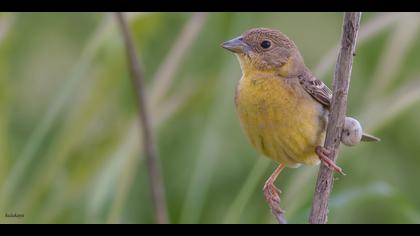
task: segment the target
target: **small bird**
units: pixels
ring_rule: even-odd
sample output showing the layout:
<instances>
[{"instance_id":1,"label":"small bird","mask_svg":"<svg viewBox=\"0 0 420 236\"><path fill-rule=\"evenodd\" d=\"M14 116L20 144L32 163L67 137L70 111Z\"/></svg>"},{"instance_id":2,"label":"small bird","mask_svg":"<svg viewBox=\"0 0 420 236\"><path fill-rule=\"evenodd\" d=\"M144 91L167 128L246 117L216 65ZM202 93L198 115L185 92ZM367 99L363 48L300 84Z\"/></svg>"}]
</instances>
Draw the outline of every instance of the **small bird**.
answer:
<instances>
[{"instance_id":1,"label":"small bird","mask_svg":"<svg viewBox=\"0 0 420 236\"><path fill-rule=\"evenodd\" d=\"M317 79L305 65L303 58L294 42L281 32L276 30L265 28L255 28L245 32L240 36L221 44L222 47L234 53L238 58L242 72L242 76L237 85L234 101L241 126L253 146L263 155L277 162L279 166L268 179L262 189L273 212L281 213L284 211L279 207L280 197L280 190L274 186L274 182L284 167L297 167L302 164L315 165L321 162L331 169L344 174L341 168L327 157L332 152L323 147L332 95L331 90L321 81ZM341 140L345 145L352 146L362 141L380 141L376 137L363 133L360 123L354 118L346 117Z\"/></svg>"}]
</instances>

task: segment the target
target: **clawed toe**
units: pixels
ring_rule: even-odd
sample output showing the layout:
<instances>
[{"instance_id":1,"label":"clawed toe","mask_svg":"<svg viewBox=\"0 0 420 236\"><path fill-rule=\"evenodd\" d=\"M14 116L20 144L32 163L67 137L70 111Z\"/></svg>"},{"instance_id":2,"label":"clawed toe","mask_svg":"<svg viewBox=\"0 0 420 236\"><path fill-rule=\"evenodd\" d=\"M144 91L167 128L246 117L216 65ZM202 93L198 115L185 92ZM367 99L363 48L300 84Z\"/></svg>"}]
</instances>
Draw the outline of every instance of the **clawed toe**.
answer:
<instances>
[{"instance_id":1,"label":"clawed toe","mask_svg":"<svg viewBox=\"0 0 420 236\"><path fill-rule=\"evenodd\" d=\"M280 197L281 191L276 187L272 184L266 184L263 189L264 194L267 201L270 207L274 213L283 213L284 211L284 210L280 208L279 203L280 205Z\"/></svg>"},{"instance_id":2,"label":"clawed toe","mask_svg":"<svg viewBox=\"0 0 420 236\"><path fill-rule=\"evenodd\" d=\"M274 182L281 171L285 166L284 164L280 164L273 173L268 179L264 185L263 189L264 195L268 204L271 209L273 214L277 216L276 217L280 214L284 212L284 210L280 208L280 198L281 190L277 188L274 184Z\"/></svg>"},{"instance_id":3,"label":"clawed toe","mask_svg":"<svg viewBox=\"0 0 420 236\"><path fill-rule=\"evenodd\" d=\"M341 168L334 163L330 158L329 160L329 156L332 152L332 151L321 146L317 146L315 152L316 150L316 152L323 164L331 170L339 173L343 175L346 175Z\"/></svg>"}]
</instances>

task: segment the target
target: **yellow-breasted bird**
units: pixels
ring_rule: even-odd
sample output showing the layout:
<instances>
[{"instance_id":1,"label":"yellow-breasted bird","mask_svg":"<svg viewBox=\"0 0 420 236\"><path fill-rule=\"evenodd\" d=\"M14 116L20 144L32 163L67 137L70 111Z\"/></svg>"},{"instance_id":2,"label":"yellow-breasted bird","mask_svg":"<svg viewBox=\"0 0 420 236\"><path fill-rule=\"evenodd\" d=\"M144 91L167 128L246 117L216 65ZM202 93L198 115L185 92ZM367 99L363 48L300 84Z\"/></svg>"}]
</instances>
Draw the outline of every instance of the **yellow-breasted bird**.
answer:
<instances>
[{"instance_id":1,"label":"yellow-breasted bird","mask_svg":"<svg viewBox=\"0 0 420 236\"><path fill-rule=\"evenodd\" d=\"M285 166L296 167L302 164L315 165L321 161L330 168L343 174L342 169L327 157L331 152L323 147L324 140L332 94L331 90L321 81L317 79L305 65L304 60L294 42L281 32L266 28L255 28L247 31L240 36L226 42L220 46L234 53L238 57L243 75L237 86L235 97L236 110L242 127L253 146L264 155L279 163L278 167L266 182L263 189L265 196L273 211L283 212L279 206L279 191L273 184L280 172ZM347 117L343 129L342 142L347 145L354 145L362 141L380 141L376 137L362 133L362 128L357 120Z\"/></svg>"}]
</instances>

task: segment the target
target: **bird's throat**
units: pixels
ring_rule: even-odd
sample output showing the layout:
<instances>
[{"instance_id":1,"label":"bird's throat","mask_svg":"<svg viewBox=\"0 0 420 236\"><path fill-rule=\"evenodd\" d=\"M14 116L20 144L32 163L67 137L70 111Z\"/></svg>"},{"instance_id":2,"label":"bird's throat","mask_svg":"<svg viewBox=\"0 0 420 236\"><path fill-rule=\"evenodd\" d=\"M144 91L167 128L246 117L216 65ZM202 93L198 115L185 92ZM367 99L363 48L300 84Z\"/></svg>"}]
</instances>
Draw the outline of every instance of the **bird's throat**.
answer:
<instances>
[{"instance_id":1,"label":"bird's throat","mask_svg":"<svg viewBox=\"0 0 420 236\"><path fill-rule=\"evenodd\" d=\"M254 74L270 74L278 76L285 77L283 78L289 77L290 73L293 63L293 59L289 58L286 63L276 68L265 68L261 66L256 65L250 58L245 55L240 54L236 54L237 57L240 64L241 70L244 76L249 77L247 76L251 76Z\"/></svg>"}]
</instances>

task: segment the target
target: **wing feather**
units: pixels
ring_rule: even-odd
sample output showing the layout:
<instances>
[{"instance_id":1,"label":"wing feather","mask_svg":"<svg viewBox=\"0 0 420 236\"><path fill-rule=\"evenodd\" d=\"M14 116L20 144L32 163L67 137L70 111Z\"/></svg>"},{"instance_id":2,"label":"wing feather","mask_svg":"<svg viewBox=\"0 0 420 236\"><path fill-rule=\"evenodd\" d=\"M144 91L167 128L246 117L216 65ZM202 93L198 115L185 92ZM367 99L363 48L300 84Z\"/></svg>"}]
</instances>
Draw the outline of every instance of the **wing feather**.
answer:
<instances>
[{"instance_id":1,"label":"wing feather","mask_svg":"<svg viewBox=\"0 0 420 236\"><path fill-rule=\"evenodd\" d=\"M307 92L316 100L327 108L329 108L331 104L332 95L332 91L320 80L316 78L316 77L309 73L305 73L303 74L298 76L299 82L305 90Z\"/></svg>"}]
</instances>

